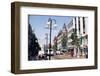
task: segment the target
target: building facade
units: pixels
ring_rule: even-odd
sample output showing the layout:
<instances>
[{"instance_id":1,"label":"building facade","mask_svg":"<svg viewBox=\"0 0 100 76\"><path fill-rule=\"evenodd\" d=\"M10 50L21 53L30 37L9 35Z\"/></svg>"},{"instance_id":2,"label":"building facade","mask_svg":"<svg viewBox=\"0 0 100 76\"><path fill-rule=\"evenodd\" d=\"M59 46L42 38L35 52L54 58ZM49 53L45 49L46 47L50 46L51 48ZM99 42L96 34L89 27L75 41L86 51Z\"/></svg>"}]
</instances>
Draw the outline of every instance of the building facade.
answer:
<instances>
[{"instance_id":1,"label":"building facade","mask_svg":"<svg viewBox=\"0 0 100 76\"><path fill-rule=\"evenodd\" d=\"M60 30L57 36L57 43L58 49L59 51L62 47L61 42L62 34L62 30Z\"/></svg>"},{"instance_id":2,"label":"building facade","mask_svg":"<svg viewBox=\"0 0 100 76\"><path fill-rule=\"evenodd\" d=\"M57 45L57 50L61 50L62 52L62 50L67 51L67 44L68 46L67 41L68 41L67 37L67 33L68 33L66 25L64 24L62 28L58 33L58 35L54 38L53 43Z\"/></svg>"},{"instance_id":3,"label":"building facade","mask_svg":"<svg viewBox=\"0 0 100 76\"><path fill-rule=\"evenodd\" d=\"M77 34L77 35L80 40L80 45L82 48L88 45L88 29L87 31L88 27L87 23L88 25L88 20L87 19L89 18L85 17L73 17L72 19L67 26L68 32L68 45L69 49L71 47L73 47L71 43L72 42L71 35L73 32L73 28L74 30L76 27L77 32L76 30Z\"/></svg>"}]
</instances>

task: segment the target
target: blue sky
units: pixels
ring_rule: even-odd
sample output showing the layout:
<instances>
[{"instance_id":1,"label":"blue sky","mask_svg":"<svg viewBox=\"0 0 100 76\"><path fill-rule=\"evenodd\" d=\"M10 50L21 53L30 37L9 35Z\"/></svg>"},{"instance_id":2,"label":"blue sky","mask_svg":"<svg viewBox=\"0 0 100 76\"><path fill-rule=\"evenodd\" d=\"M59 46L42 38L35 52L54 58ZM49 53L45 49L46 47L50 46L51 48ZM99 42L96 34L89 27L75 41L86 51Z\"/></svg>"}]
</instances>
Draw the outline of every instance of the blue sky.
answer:
<instances>
[{"instance_id":1,"label":"blue sky","mask_svg":"<svg viewBox=\"0 0 100 76\"><path fill-rule=\"evenodd\" d=\"M34 29L35 34L38 39L41 45L42 43L42 45L45 44L45 40L44 42L46 35L44 34L48 33L49 35L49 29L44 28L47 27L47 23L49 18L54 19L56 20L57 28L58 29L52 30L52 42L53 40L53 39L56 35L57 37L57 35L60 30L61 29L62 29L64 23L66 23L66 25L71 21L72 17L70 16L51 16L37 15L29 15L29 22L31 25L32 29ZM54 22L53 23L54 25Z\"/></svg>"}]
</instances>

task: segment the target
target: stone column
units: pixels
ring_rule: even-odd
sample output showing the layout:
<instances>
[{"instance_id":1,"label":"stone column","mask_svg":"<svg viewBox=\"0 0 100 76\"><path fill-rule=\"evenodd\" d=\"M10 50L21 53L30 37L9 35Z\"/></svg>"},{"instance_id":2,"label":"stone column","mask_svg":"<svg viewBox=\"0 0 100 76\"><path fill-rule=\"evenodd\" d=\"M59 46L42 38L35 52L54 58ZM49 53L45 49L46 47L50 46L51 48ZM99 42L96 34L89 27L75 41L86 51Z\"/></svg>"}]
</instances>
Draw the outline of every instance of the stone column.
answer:
<instances>
[{"instance_id":1,"label":"stone column","mask_svg":"<svg viewBox=\"0 0 100 76\"><path fill-rule=\"evenodd\" d=\"M74 22L74 24L73 28L75 28L75 23L76 23L77 35L79 34L78 29L78 18L79 17L75 17L73 22ZM76 51L76 46L74 44L74 56L75 58L77 54L76 53L77 49ZM76 18L76 21L75 19Z\"/></svg>"},{"instance_id":2,"label":"stone column","mask_svg":"<svg viewBox=\"0 0 100 76\"><path fill-rule=\"evenodd\" d=\"M77 36L79 36L79 24L78 20L79 20L77 16L76 19L76 26L77 32Z\"/></svg>"},{"instance_id":3,"label":"stone column","mask_svg":"<svg viewBox=\"0 0 100 76\"><path fill-rule=\"evenodd\" d=\"M83 17L80 17L80 33L79 38L81 38L83 34ZM81 56L80 55L80 49L78 47L78 53L77 57ZM82 44L80 45L83 45L83 38L82 40Z\"/></svg>"},{"instance_id":4,"label":"stone column","mask_svg":"<svg viewBox=\"0 0 100 76\"><path fill-rule=\"evenodd\" d=\"M80 31L82 35L83 33L83 17L80 17Z\"/></svg>"},{"instance_id":5,"label":"stone column","mask_svg":"<svg viewBox=\"0 0 100 76\"><path fill-rule=\"evenodd\" d=\"M88 27L88 19L89 18L85 17L85 31L87 35L88 31L88 29L87 31Z\"/></svg>"},{"instance_id":6,"label":"stone column","mask_svg":"<svg viewBox=\"0 0 100 76\"><path fill-rule=\"evenodd\" d=\"M77 17L74 17L73 20L73 28L75 28L75 18Z\"/></svg>"}]
</instances>

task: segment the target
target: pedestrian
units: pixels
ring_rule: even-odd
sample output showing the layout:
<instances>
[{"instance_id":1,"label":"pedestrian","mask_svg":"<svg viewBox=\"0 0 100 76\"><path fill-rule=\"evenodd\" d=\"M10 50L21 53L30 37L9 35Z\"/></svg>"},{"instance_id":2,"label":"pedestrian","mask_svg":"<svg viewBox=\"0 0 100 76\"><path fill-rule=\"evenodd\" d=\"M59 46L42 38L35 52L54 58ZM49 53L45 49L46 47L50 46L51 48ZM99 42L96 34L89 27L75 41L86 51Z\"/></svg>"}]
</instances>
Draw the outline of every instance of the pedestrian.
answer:
<instances>
[{"instance_id":1,"label":"pedestrian","mask_svg":"<svg viewBox=\"0 0 100 76\"><path fill-rule=\"evenodd\" d=\"M82 47L80 47L80 52L82 57Z\"/></svg>"},{"instance_id":2,"label":"pedestrian","mask_svg":"<svg viewBox=\"0 0 100 76\"><path fill-rule=\"evenodd\" d=\"M85 49L86 51L86 58L88 58L88 47L87 45Z\"/></svg>"},{"instance_id":3,"label":"pedestrian","mask_svg":"<svg viewBox=\"0 0 100 76\"><path fill-rule=\"evenodd\" d=\"M71 49L71 54L72 58L74 54L74 50L72 49Z\"/></svg>"}]
</instances>

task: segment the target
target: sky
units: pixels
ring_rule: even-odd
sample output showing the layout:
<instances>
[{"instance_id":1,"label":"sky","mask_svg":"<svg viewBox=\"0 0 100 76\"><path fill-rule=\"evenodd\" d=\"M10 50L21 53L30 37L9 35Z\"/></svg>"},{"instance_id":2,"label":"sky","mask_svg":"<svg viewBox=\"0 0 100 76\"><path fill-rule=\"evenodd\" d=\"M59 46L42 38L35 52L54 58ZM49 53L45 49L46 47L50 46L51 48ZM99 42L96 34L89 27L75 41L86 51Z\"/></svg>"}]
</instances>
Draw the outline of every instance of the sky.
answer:
<instances>
[{"instance_id":1,"label":"sky","mask_svg":"<svg viewBox=\"0 0 100 76\"><path fill-rule=\"evenodd\" d=\"M54 27L55 26L53 26L55 22L52 20L52 26L53 30L52 31L51 42L53 42L54 37L57 36L58 33L62 28L65 22L66 25L71 21L73 17L69 16L51 16L37 15L29 15L28 18L28 20L32 28L33 29L36 36L39 42L40 46L44 45L46 42L46 38L45 40L46 36L45 34L47 33L49 37L49 29L45 28L48 27L47 23L49 18L57 20L56 21L57 26L55 30Z\"/></svg>"}]
</instances>

